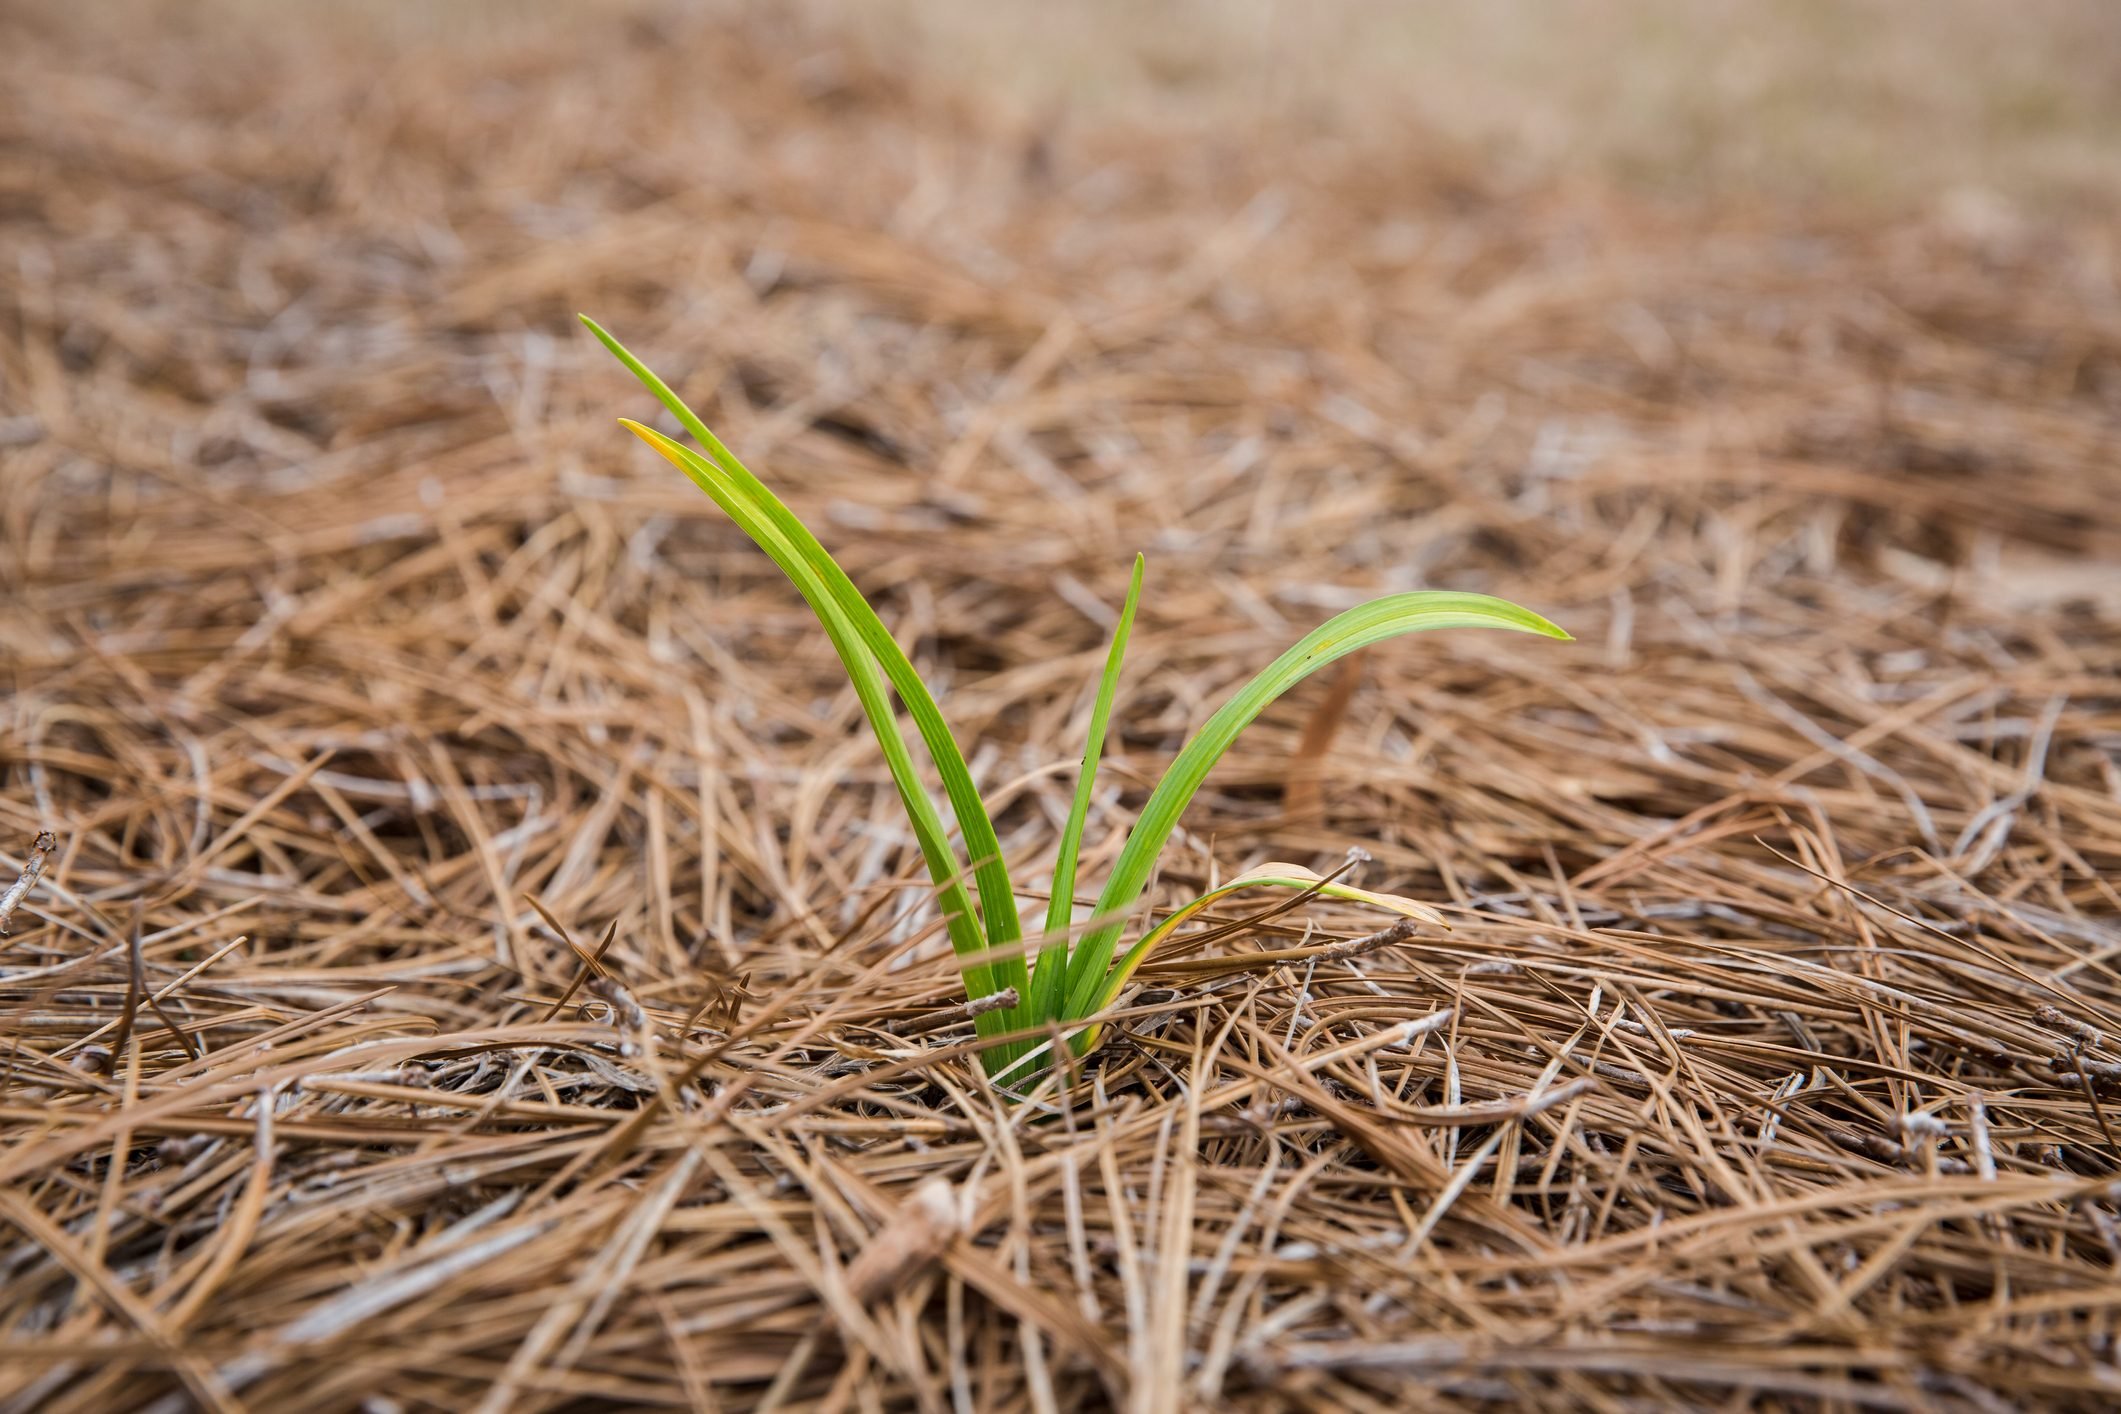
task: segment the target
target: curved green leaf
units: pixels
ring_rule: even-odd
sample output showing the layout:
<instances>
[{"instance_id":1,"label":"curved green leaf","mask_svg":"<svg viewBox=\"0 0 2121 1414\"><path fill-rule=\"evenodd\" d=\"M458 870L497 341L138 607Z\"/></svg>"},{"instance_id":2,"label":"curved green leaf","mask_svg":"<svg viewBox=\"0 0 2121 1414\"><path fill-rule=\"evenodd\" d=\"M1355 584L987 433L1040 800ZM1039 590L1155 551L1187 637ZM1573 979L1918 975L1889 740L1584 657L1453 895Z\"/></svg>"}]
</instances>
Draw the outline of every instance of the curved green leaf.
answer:
<instances>
[{"instance_id":1,"label":"curved green leaf","mask_svg":"<svg viewBox=\"0 0 2121 1414\"><path fill-rule=\"evenodd\" d=\"M805 557L743 497L717 467L653 429L622 418L621 423L692 478L785 572L815 613L842 662L875 735L906 810L931 878L937 885L953 950L968 960L963 967L968 994L976 999L1011 983L995 981L993 962L985 958L988 948L940 815L921 783L876 662Z\"/></svg>"},{"instance_id":2,"label":"curved green leaf","mask_svg":"<svg viewBox=\"0 0 2121 1414\"><path fill-rule=\"evenodd\" d=\"M695 413L658 377L592 319L583 314L582 323L652 392L705 449L708 461L723 474L730 499L747 507L754 519L776 529L793 557L805 564L861 642L865 644L904 703L939 772L973 867L988 946L1002 948L1021 939L1021 925L1000 844L965 760L930 692L868 601L807 528L755 475L745 468ZM993 959L994 991L1009 985L1028 991L1027 967L1019 954ZM677 462L714 496L691 466ZM1001 1029L1007 1018L994 1013L992 1029ZM716 495L718 504L735 516L729 505ZM747 534L770 550L747 526Z\"/></svg>"},{"instance_id":3,"label":"curved green leaf","mask_svg":"<svg viewBox=\"0 0 2121 1414\"><path fill-rule=\"evenodd\" d=\"M1146 802L1098 901L1096 913L1116 919L1138 899L1178 819L1215 764L1265 707L1308 675L1351 652L1405 633L1450 627L1492 627L1567 639L1569 635L1546 619L1512 603L1490 596L1439 591L1424 591L1384 597L1343 612L1299 640L1216 711L1181 752ZM1122 924L1114 920L1083 938L1070 955L1065 1015L1079 1018L1095 1011Z\"/></svg>"}]
</instances>

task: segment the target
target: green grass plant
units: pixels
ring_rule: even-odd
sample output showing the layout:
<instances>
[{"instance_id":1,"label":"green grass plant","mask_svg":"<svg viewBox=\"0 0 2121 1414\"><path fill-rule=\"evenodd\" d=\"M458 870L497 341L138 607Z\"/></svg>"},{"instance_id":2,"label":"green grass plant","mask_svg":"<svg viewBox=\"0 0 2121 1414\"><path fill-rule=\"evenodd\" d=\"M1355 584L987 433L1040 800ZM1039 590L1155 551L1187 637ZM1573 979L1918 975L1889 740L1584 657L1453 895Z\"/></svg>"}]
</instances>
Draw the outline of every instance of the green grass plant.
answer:
<instances>
[{"instance_id":1,"label":"green grass plant","mask_svg":"<svg viewBox=\"0 0 2121 1414\"><path fill-rule=\"evenodd\" d=\"M1026 940L1011 879L988 811L934 697L865 597L806 527L652 371L585 315L583 323L664 405L702 449L697 452L635 421L621 423L689 476L785 573L812 609L841 661L882 752L929 872L970 1001L1014 988L1020 1001L979 1016L984 1064L996 1078L1019 1084L1051 1067L1056 1039L1081 1056L1098 1044L1097 1020L1146 957L1182 923L1213 903L1244 890L1279 887L1362 901L1441 926L1441 916L1413 900L1364 891L1293 865L1269 865L1249 872L1186 904L1119 952L1119 942L1182 812L1237 736L1277 697L1320 668L1356 650L1412 631L1482 626L1569 638L1550 621L1507 601L1479 594L1426 591L1385 596L1342 612L1303 637L1220 706L1181 751L1149 796L1127 837L1087 919L1075 918L1076 872L1097 769L1142 588L1144 562L1139 555L1098 686L1082 765L1056 860L1048 909L1036 940ZM969 870L919 772L891 698L896 692L939 774Z\"/></svg>"}]
</instances>

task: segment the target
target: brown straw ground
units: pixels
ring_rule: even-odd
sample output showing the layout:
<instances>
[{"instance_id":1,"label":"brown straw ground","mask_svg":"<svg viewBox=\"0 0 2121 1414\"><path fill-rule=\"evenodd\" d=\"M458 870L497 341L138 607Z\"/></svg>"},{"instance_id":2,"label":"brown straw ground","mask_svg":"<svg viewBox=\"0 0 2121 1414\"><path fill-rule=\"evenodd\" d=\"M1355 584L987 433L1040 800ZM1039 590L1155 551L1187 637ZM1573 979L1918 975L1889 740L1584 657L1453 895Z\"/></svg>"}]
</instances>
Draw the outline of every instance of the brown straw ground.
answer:
<instances>
[{"instance_id":1,"label":"brown straw ground","mask_svg":"<svg viewBox=\"0 0 2121 1414\"><path fill-rule=\"evenodd\" d=\"M0 26L0 885L41 856L0 947L0 1409L1330 1409L1487 1406L1958 1409L2113 1407L2121 1292L2121 307L2113 226L1966 206L1879 223L1651 206L1553 182L1512 189L1413 137L1012 128L776 18L697 24L649 10L418 39L321 9L310 32L205 23L202 10L17 6ZM591 310L675 381L836 549L935 682L1027 880L1048 860L1131 551L1150 569L1084 879L1098 881L1148 783L1225 691L1310 625L1364 595L1431 584L1508 594L1571 626L1575 645L1469 633L1397 641L1275 707L1216 773L1165 863L1160 905L1267 857L1330 868L1359 846L1364 883L1449 904L1453 930L1345 948L1381 920L1319 905L1182 940L1140 976L1105 1047L1068 1090L1010 1104L983 1081L918 860L850 693L797 597L709 504L612 424L648 401L570 322Z\"/></svg>"}]
</instances>

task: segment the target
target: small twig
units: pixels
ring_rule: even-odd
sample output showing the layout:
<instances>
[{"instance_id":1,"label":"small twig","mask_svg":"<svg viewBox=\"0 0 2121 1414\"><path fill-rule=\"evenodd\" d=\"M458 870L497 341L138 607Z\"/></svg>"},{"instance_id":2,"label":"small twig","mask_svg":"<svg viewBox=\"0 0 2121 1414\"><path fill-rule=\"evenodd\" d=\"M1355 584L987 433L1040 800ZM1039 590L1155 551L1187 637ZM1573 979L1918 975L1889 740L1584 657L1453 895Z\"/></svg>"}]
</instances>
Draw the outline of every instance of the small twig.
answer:
<instances>
[{"instance_id":1,"label":"small twig","mask_svg":"<svg viewBox=\"0 0 2121 1414\"><path fill-rule=\"evenodd\" d=\"M2101 1032L2095 1027L2068 1015L2052 1005L2043 1003L2035 1007L2033 1013L2034 1019L2044 1025L2067 1034L2083 1046L2095 1046L2101 1043Z\"/></svg>"},{"instance_id":2,"label":"small twig","mask_svg":"<svg viewBox=\"0 0 2121 1414\"><path fill-rule=\"evenodd\" d=\"M1305 946L1194 958L1183 958L1144 965L1143 974L1161 977L1252 971L1283 964L1343 960L1413 939L1420 921L1403 917L1379 932L1316 946ZM1205 940L1206 936L1186 939L1189 945Z\"/></svg>"},{"instance_id":3,"label":"small twig","mask_svg":"<svg viewBox=\"0 0 2121 1414\"><path fill-rule=\"evenodd\" d=\"M1019 1005L1020 997L1017 989L1010 987L971 1001L954 1005L925 1015L886 1025L881 1029L894 1036L915 1036L943 1029L986 1014Z\"/></svg>"},{"instance_id":4,"label":"small twig","mask_svg":"<svg viewBox=\"0 0 2121 1414\"><path fill-rule=\"evenodd\" d=\"M1917 1157L1919 1146L1912 1147L1874 1133L1846 1130L1839 1127L1829 1127L1822 1131L1827 1138L1847 1149L1890 1165L1912 1164ZM1936 1159L1937 1172L1943 1174L1964 1174L1972 1172L1972 1166L1962 1159L1946 1156Z\"/></svg>"},{"instance_id":5,"label":"small twig","mask_svg":"<svg viewBox=\"0 0 2121 1414\"><path fill-rule=\"evenodd\" d=\"M2077 1076L2085 1098L2104 1137L2109 1151L2121 1153L2121 1141L2117 1139L2105 1113L2092 1077L2084 1067L2081 1057L2077 1070Z\"/></svg>"},{"instance_id":6,"label":"small twig","mask_svg":"<svg viewBox=\"0 0 2121 1414\"><path fill-rule=\"evenodd\" d=\"M2049 1069L2057 1075L2087 1078L2106 1088L2121 1088L2121 1064L2092 1059L2081 1054L2065 1052L2051 1056L2047 1062Z\"/></svg>"},{"instance_id":7,"label":"small twig","mask_svg":"<svg viewBox=\"0 0 2121 1414\"><path fill-rule=\"evenodd\" d=\"M1456 1008L1445 1008L1401 1024L1398 1029L1399 1035L1389 1045L1403 1048L1409 1046L1418 1038L1442 1029L1454 1019L1457 1013Z\"/></svg>"},{"instance_id":8,"label":"small twig","mask_svg":"<svg viewBox=\"0 0 2121 1414\"><path fill-rule=\"evenodd\" d=\"M56 849L57 841L54 833L46 829L36 836L29 854L16 881L0 897L0 936L7 934L13 913L23 899L35 885L40 877L48 857Z\"/></svg>"},{"instance_id":9,"label":"small twig","mask_svg":"<svg viewBox=\"0 0 2121 1414\"><path fill-rule=\"evenodd\" d=\"M1383 948L1411 940L1417 929L1417 919L1401 918L1385 928L1367 935L1328 943L1314 953L1316 960L1339 960L1356 957Z\"/></svg>"}]
</instances>

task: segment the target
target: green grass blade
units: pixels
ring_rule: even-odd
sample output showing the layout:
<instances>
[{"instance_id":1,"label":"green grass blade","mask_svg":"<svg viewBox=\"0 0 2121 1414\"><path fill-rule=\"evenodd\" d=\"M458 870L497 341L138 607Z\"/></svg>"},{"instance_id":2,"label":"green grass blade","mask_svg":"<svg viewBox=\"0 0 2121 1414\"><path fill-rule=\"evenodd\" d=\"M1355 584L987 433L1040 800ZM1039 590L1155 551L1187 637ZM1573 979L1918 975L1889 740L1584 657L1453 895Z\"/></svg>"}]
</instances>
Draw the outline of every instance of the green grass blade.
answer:
<instances>
[{"instance_id":1,"label":"green grass blade","mask_svg":"<svg viewBox=\"0 0 2121 1414\"><path fill-rule=\"evenodd\" d=\"M933 697L911 663L857 587L794 514L744 466L674 392L595 321L581 315L583 324L649 389L705 449L707 459L726 476L731 494L750 508L755 517L773 527L820 581L828 602L834 604L872 654L905 705L936 766L972 864L986 936L991 947L1004 948L1023 936L1013 891L996 833L964 758ZM993 960L995 987L1013 986L1028 995L1028 973L1021 954ZM990 1029L1006 1029L1007 1016L991 1014Z\"/></svg>"},{"instance_id":2,"label":"green grass blade","mask_svg":"<svg viewBox=\"0 0 2121 1414\"><path fill-rule=\"evenodd\" d=\"M939 812L921 784L876 661L805 556L756 510L717 466L652 429L624 419L622 423L695 481L788 576L814 611L842 661L902 799L931 878L937 885L952 947L966 962L962 965L968 994L976 999L1013 983L996 981L994 964L985 958L989 943L981 930Z\"/></svg>"},{"instance_id":3,"label":"green grass blade","mask_svg":"<svg viewBox=\"0 0 2121 1414\"><path fill-rule=\"evenodd\" d=\"M1141 591L1145 566L1142 556L1137 555L1125 601L1114 633L1094 703L1081 768L1069 816L1059 844L1051 897L1044 925L1045 942L1032 975L1027 1004L1016 1019L1018 1027L1041 1023L1054 1015L1066 993L1066 968L1080 845L1126 649Z\"/></svg>"},{"instance_id":4,"label":"green grass blade","mask_svg":"<svg viewBox=\"0 0 2121 1414\"><path fill-rule=\"evenodd\" d=\"M1217 710L1173 762L1145 805L1099 898L1096 913L1117 919L1138 899L1179 817L1218 760L1267 705L1310 674L1353 651L1409 632L1452 627L1493 627L1568 639L1567 633L1540 616L1507 601L1482 595L1426 591L1384 597L1341 613L1300 640ZM1086 1016L1098 1002L1122 924L1116 920L1085 936L1069 956L1066 1017Z\"/></svg>"}]
</instances>

